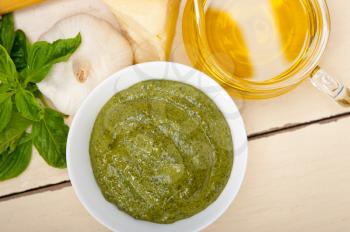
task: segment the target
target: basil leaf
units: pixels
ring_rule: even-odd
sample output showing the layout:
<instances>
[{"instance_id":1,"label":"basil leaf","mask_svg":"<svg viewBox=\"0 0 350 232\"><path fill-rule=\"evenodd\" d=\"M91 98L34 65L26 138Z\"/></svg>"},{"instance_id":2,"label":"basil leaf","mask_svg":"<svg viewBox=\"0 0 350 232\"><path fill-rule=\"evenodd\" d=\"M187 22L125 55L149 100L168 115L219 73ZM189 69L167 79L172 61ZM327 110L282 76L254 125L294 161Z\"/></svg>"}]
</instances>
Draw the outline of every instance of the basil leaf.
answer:
<instances>
[{"instance_id":1,"label":"basil leaf","mask_svg":"<svg viewBox=\"0 0 350 232\"><path fill-rule=\"evenodd\" d=\"M0 154L1 154L7 151L9 151L10 154L12 150L13 151L18 141L18 140L25 131L29 126L31 123L30 121L22 117L19 113L13 111L11 119L7 126L0 134Z\"/></svg>"},{"instance_id":2,"label":"basil leaf","mask_svg":"<svg viewBox=\"0 0 350 232\"><path fill-rule=\"evenodd\" d=\"M5 84L0 84L0 93L7 93L5 92L11 91L11 87L9 85Z\"/></svg>"},{"instance_id":3,"label":"basil leaf","mask_svg":"<svg viewBox=\"0 0 350 232\"><path fill-rule=\"evenodd\" d=\"M12 93L0 93L0 132L3 131L10 121L13 109L13 105L11 97L12 95Z\"/></svg>"},{"instance_id":4,"label":"basil leaf","mask_svg":"<svg viewBox=\"0 0 350 232\"><path fill-rule=\"evenodd\" d=\"M26 90L31 91L29 92L33 93L33 94L36 98L38 94L39 89L38 91L38 86L34 83L28 83L27 88L26 86Z\"/></svg>"},{"instance_id":5,"label":"basil leaf","mask_svg":"<svg viewBox=\"0 0 350 232\"><path fill-rule=\"evenodd\" d=\"M23 117L33 121L38 121L42 119L44 115L44 111L43 109L38 102L35 97L31 92L20 87L17 91L15 95L15 102L18 112L20 112Z\"/></svg>"},{"instance_id":6,"label":"basil leaf","mask_svg":"<svg viewBox=\"0 0 350 232\"><path fill-rule=\"evenodd\" d=\"M14 22L13 15L11 14L5 14L7 15L3 15L2 18L0 29L0 44L6 49L8 53L10 53L14 42L15 37Z\"/></svg>"},{"instance_id":7,"label":"basil leaf","mask_svg":"<svg viewBox=\"0 0 350 232\"><path fill-rule=\"evenodd\" d=\"M26 68L27 64L28 56L28 49L29 51L31 45L26 36L24 32L20 30L17 30L15 36L13 47L11 51L10 56L12 59L15 65L18 72L19 72Z\"/></svg>"},{"instance_id":8,"label":"basil leaf","mask_svg":"<svg viewBox=\"0 0 350 232\"><path fill-rule=\"evenodd\" d=\"M49 165L59 168L66 168L66 145L69 127L64 123L64 119L63 114L46 107L45 111L44 118L38 122L34 122L32 130L33 138L33 142L39 153Z\"/></svg>"},{"instance_id":9,"label":"basil leaf","mask_svg":"<svg viewBox=\"0 0 350 232\"><path fill-rule=\"evenodd\" d=\"M0 83L3 84L7 84L9 85L14 86L17 80L17 73L15 65L8 54L5 48L4 47L0 45Z\"/></svg>"},{"instance_id":10,"label":"basil leaf","mask_svg":"<svg viewBox=\"0 0 350 232\"><path fill-rule=\"evenodd\" d=\"M0 84L0 104L5 101L5 100L13 95L13 91L6 85L2 84L1 86Z\"/></svg>"},{"instance_id":11,"label":"basil leaf","mask_svg":"<svg viewBox=\"0 0 350 232\"><path fill-rule=\"evenodd\" d=\"M26 170L30 162L32 154L32 142L30 134L24 133L20 140L18 145L15 150L11 153L8 153L0 155L0 181L2 181L10 179L16 177Z\"/></svg>"},{"instance_id":12,"label":"basil leaf","mask_svg":"<svg viewBox=\"0 0 350 232\"><path fill-rule=\"evenodd\" d=\"M81 42L81 38L80 33L74 38L70 39L64 39L58 40L52 43L41 41L34 43L32 47L28 56L28 61L27 68L23 70L22 76L26 77L26 83L30 82L37 83L43 80L50 70L54 64L61 62L67 61L69 58L76 50L79 46Z\"/></svg>"}]
</instances>

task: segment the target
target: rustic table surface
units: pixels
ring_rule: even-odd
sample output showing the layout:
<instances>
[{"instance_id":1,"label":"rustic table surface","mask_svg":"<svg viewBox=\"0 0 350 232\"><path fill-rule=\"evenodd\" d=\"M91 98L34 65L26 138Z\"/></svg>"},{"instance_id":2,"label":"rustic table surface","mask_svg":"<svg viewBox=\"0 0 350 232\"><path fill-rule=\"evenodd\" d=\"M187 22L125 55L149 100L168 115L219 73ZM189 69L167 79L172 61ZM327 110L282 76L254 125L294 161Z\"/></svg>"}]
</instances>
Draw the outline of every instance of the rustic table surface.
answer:
<instances>
[{"instance_id":1,"label":"rustic table surface","mask_svg":"<svg viewBox=\"0 0 350 232\"><path fill-rule=\"evenodd\" d=\"M249 138L249 158L247 172L243 185L236 199L225 214L205 231L237 231L241 232L272 231L345 232L350 231L350 108L342 108L317 91L306 81L296 90L277 99L254 102L237 101L247 127ZM66 170L59 170L48 167L37 154L34 154L30 166L22 176L0 184L0 231L107 231L90 216L80 203L74 193ZM32 40L36 39L59 19L82 11L104 18L114 24L115 20L111 14L99 0L52 0L42 4L16 12L15 16L17 27L24 29ZM350 86L350 13L350 4L348 0L328 0L332 22L332 33L330 42L321 62L323 68ZM184 57L184 51L181 41L181 35L178 34L174 44L173 60L183 63L188 63ZM56 9L54 14L47 9Z\"/></svg>"}]
</instances>

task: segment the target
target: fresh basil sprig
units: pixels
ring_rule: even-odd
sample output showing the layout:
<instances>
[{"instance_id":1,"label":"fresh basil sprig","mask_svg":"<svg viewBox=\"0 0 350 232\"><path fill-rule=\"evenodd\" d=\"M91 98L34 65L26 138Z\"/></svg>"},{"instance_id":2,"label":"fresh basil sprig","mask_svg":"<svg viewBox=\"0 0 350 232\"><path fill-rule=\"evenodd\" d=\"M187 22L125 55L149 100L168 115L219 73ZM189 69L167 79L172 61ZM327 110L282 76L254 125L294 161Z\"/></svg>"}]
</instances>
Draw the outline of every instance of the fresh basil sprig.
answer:
<instances>
[{"instance_id":1,"label":"fresh basil sprig","mask_svg":"<svg viewBox=\"0 0 350 232\"><path fill-rule=\"evenodd\" d=\"M39 153L48 164L57 168L62 168L66 167L66 142L69 128L64 122L64 115L56 111L45 106L38 96L41 96L36 84L43 80L50 71L54 64L61 62L67 61L70 57L78 48L81 42L81 37L79 33L75 38L65 39L61 39L51 43L41 41L31 44L23 31L19 30L15 31L14 22L12 14L2 16L0 27L0 181L9 179L17 176L23 172L29 164L31 158L32 144L36 147ZM28 133L30 127L32 132Z\"/></svg>"}]
</instances>

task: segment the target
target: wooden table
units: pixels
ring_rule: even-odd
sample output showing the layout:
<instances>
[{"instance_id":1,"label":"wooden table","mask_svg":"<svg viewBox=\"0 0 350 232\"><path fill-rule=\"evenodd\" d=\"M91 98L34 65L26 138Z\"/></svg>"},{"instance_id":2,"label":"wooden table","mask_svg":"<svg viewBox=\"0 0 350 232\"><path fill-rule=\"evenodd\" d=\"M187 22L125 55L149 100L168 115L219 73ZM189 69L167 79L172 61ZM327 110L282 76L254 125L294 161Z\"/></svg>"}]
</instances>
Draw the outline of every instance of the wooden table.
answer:
<instances>
[{"instance_id":1,"label":"wooden table","mask_svg":"<svg viewBox=\"0 0 350 232\"><path fill-rule=\"evenodd\" d=\"M341 232L350 231L350 108L342 108L314 89L308 81L293 92L277 99L255 102L237 101L245 121L249 137L249 159L246 178L238 196L227 212L205 231L274 232L274 231ZM0 184L0 231L107 231L104 227L97 223L84 209L74 194L66 171L49 168L36 153L28 169L21 177ZM115 23L115 19L98 0L55 0L17 12L16 17L17 26L25 30L34 41L59 18L82 11L97 15ZM350 13L350 4L348 0L328 0L332 21L332 34L330 42L321 64L329 72L350 86ZM178 36L174 48L174 61L187 63L183 57L184 52ZM49 14L47 10L51 6L58 10L56 14ZM74 7L79 2L81 7Z\"/></svg>"}]
</instances>

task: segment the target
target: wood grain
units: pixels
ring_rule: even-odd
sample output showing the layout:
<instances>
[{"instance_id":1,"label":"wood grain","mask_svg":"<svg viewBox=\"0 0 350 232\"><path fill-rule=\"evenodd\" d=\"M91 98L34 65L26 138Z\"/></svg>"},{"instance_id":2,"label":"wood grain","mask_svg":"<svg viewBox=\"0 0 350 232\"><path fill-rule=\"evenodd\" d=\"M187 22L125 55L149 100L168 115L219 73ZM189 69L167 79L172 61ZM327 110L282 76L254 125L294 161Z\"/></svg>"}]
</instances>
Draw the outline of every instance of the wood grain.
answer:
<instances>
[{"instance_id":1,"label":"wood grain","mask_svg":"<svg viewBox=\"0 0 350 232\"><path fill-rule=\"evenodd\" d=\"M236 200L225 215L210 227L206 231L231 231L258 232L282 231L286 232L303 231L317 232L350 231L350 185L350 174L349 170L350 156L349 141L350 117L339 121L326 124L317 124L292 132L256 140L250 143L250 152L247 173L243 186Z\"/></svg>"},{"instance_id":2,"label":"wood grain","mask_svg":"<svg viewBox=\"0 0 350 232\"><path fill-rule=\"evenodd\" d=\"M324 124L317 124L298 130L252 141L248 144L250 148L249 163L246 178L238 196L227 212L215 223L205 231L211 232L217 231L224 232L238 231L243 232L299 231L320 232L341 232L350 231L350 197L349 146L350 116L335 122ZM39 231L73 231L81 229L88 231L105 231L82 207L73 193L71 186L53 191L49 191L0 202L0 224L5 231L20 231L24 230ZM13 223L18 220L22 223Z\"/></svg>"},{"instance_id":3,"label":"wood grain","mask_svg":"<svg viewBox=\"0 0 350 232\"><path fill-rule=\"evenodd\" d=\"M48 231L60 232L71 231L78 231L91 232L108 231L103 226L96 222L80 204L75 197L72 187L66 187L53 191L49 191L44 193L40 193L0 203L0 217L1 231L12 231L10 232L31 231L41 232Z\"/></svg>"}]
</instances>

